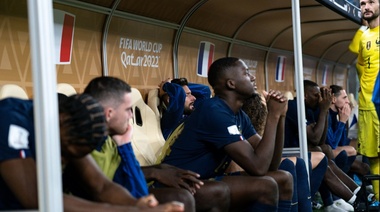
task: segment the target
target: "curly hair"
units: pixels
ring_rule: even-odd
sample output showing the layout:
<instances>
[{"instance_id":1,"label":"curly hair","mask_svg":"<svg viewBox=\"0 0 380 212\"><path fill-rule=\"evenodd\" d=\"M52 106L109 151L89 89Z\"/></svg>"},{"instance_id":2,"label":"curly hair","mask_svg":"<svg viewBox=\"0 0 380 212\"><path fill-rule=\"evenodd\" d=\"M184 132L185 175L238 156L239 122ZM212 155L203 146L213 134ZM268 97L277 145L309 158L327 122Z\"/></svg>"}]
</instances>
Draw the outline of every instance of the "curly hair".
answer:
<instances>
[{"instance_id":1,"label":"curly hair","mask_svg":"<svg viewBox=\"0 0 380 212\"><path fill-rule=\"evenodd\" d=\"M262 101L261 95L259 94L254 94L254 95L245 101L242 107L242 110L247 114L250 119L252 124L259 135L263 135L264 129L266 122L266 118L268 113L266 105Z\"/></svg>"},{"instance_id":2,"label":"curly hair","mask_svg":"<svg viewBox=\"0 0 380 212\"><path fill-rule=\"evenodd\" d=\"M83 145L88 145L92 147L96 147L100 143L105 140L108 133L107 131L107 127L103 108L94 98L87 94L83 94L79 95L75 95L71 96L66 99L61 101L59 107L59 113L68 114L68 118L64 119L61 123L61 127L63 127L68 130L71 142L76 144Z\"/></svg>"}]
</instances>

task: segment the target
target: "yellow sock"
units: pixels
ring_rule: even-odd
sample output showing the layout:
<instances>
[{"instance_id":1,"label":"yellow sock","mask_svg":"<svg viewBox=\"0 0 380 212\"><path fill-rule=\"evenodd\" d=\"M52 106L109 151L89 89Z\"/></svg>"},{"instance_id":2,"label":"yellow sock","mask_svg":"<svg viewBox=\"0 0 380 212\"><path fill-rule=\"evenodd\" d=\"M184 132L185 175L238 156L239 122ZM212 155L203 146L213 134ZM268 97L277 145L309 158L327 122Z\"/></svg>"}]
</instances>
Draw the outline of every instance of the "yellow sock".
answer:
<instances>
[{"instance_id":1,"label":"yellow sock","mask_svg":"<svg viewBox=\"0 0 380 212\"><path fill-rule=\"evenodd\" d=\"M375 174L380 175L380 158L369 158L371 173L371 174ZM379 191L380 187L379 180L372 180L373 190L375 194L377 200L379 201Z\"/></svg>"}]
</instances>

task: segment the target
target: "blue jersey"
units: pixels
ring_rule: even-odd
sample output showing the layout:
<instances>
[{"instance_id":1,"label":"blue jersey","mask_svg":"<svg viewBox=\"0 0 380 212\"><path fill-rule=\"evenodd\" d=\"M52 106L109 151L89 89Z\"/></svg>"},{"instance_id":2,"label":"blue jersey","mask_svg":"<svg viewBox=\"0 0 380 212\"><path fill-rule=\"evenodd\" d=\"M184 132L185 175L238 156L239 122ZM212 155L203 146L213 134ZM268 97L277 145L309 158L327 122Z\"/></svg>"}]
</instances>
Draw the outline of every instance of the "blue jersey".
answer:
<instances>
[{"instance_id":1,"label":"blue jersey","mask_svg":"<svg viewBox=\"0 0 380 212\"><path fill-rule=\"evenodd\" d=\"M108 139L93 151L91 154L104 174L110 179L126 188L135 198L139 198L148 195L148 187L143 173L133 151L131 143L129 143L119 146L118 147L111 137L108 137Z\"/></svg>"},{"instance_id":2,"label":"blue jersey","mask_svg":"<svg viewBox=\"0 0 380 212\"><path fill-rule=\"evenodd\" d=\"M288 108L285 121L285 134L284 147L299 147L299 132L297 108L297 103L296 98L288 101ZM311 109L307 107L305 107L306 112L305 114L306 118L305 123L307 125L314 123L317 121L314 117L318 117L318 112L320 111L314 111Z\"/></svg>"},{"instance_id":3,"label":"blue jersey","mask_svg":"<svg viewBox=\"0 0 380 212\"><path fill-rule=\"evenodd\" d=\"M33 104L31 100L23 100L12 98L8 98L0 101L0 163L7 160L14 159L20 159L30 157L35 158L35 144L33 116ZM0 210L9 209L21 209L23 208L20 203L12 193L0 175Z\"/></svg>"},{"instance_id":4,"label":"blue jersey","mask_svg":"<svg viewBox=\"0 0 380 212\"><path fill-rule=\"evenodd\" d=\"M164 158L163 162L186 170L190 170L200 174L202 179L212 178L223 174L231 159L225 153L224 148L226 145L246 139L256 134L249 118L242 110L235 114L223 100L217 97L203 101L187 119L183 122L184 127L173 144L167 152L171 152Z\"/></svg>"},{"instance_id":5,"label":"blue jersey","mask_svg":"<svg viewBox=\"0 0 380 212\"><path fill-rule=\"evenodd\" d=\"M329 108L328 124L328 128L326 140L326 144L330 145L332 149L336 149L337 146L343 146L348 145L349 141L347 138L347 134L346 125L345 123L341 122L337 119L338 113L330 109Z\"/></svg>"},{"instance_id":6,"label":"blue jersey","mask_svg":"<svg viewBox=\"0 0 380 212\"><path fill-rule=\"evenodd\" d=\"M379 72L377 76L373 92L372 101L374 103L377 113L377 115L380 121L380 69Z\"/></svg>"},{"instance_id":7,"label":"blue jersey","mask_svg":"<svg viewBox=\"0 0 380 212\"><path fill-rule=\"evenodd\" d=\"M161 128L164 138L167 139L168 137L175 128L182 123L185 118L187 117L184 113L184 106L186 97L186 93L180 85L173 83L165 83L163 88L169 97L169 104L166 109L162 114L161 123ZM206 99L210 98L211 94L210 88L208 86L200 84L189 83L188 86L192 93L192 95L196 97L196 102L195 100L194 105L195 109L199 104L199 103Z\"/></svg>"}]
</instances>

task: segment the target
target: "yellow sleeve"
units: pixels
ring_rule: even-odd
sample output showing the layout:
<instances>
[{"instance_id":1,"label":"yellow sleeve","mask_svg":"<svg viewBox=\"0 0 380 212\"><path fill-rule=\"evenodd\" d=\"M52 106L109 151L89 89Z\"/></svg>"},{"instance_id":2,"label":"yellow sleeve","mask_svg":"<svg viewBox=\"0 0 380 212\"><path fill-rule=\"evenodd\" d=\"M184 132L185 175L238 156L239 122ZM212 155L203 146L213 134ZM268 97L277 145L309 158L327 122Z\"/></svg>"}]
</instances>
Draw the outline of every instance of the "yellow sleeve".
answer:
<instances>
[{"instance_id":1,"label":"yellow sleeve","mask_svg":"<svg viewBox=\"0 0 380 212\"><path fill-rule=\"evenodd\" d=\"M364 31L367 30L368 27L366 26L361 26L357 31L354 36L351 42L348 47L351 52L358 54L359 51L360 39Z\"/></svg>"}]
</instances>

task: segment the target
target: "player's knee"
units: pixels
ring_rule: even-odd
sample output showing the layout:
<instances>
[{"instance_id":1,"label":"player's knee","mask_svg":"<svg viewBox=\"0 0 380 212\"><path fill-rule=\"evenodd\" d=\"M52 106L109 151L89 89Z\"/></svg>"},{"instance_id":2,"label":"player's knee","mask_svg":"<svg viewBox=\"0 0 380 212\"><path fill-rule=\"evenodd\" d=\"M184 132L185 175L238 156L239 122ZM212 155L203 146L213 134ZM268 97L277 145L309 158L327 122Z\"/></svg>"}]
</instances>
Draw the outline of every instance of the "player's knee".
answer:
<instances>
[{"instance_id":1,"label":"player's knee","mask_svg":"<svg viewBox=\"0 0 380 212\"><path fill-rule=\"evenodd\" d=\"M347 146L346 149L347 155L349 156L353 156L357 155L357 152L355 148L351 146Z\"/></svg>"},{"instance_id":2,"label":"player's knee","mask_svg":"<svg viewBox=\"0 0 380 212\"><path fill-rule=\"evenodd\" d=\"M217 185L219 186L214 186L212 190L213 197L211 198L212 200L217 203L213 206L211 211L227 211L230 206L230 200L231 196L230 194L230 190L227 184L221 182Z\"/></svg>"},{"instance_id":3,"label":"player's knee","mask_svg":"<svg viewBox=\"0 0 380 212\"><path fill-rule=\"evenodd\" d=\"M271 177L265 177L262 182L262 186L261 184L259 203L260 202L268 204L276 203L277 205L279 193L278 186L277 182Z\"/></svg>"},{"instance_id":4,"label":"player's knee","mask_svg":"<svg viewBox=\"0 0 380 212\"><path fill-rule=\"evenodd\" d=\"M326 163L327 163L327 159L324 153L320 152L312 152L311 155L311 159L312 169L313 169L318 166L321 162Z\"/></svg>"},{"instance_id":5,"label":"player's knee","mask_svg":"<svg viewBox=\"0 0 380 212\"><path fill-rule=\"evenodd\" d=\"M177 191L175 192L169 192L166 194L168 199L170 199L178 201L183 203L185 207L185 211L195 211L195 201L193 195L188 191L184 189L177 189Z\"/></svg>"},{"instance_id":6,"label":"player's knee","mask_svg":"<svg viewBox=\"0 0 380 212\"><path fill-rule=\"evenodd\" d=\"M227 202L227 204L230 200L230 190L227 184L223 183L219 183L219 185L214 187L212 192L214 197L214 199L218 200L218 202Z\"/></svg>"},{"instance_id":7,"label":"player's knee","mask_svg":"<svg viewBox=\"0 0 380 212\"><path fill-rule=\"evenodd\" d=\"M279 170L281 176L278 182L278 185L281 192L281 194L286 195L292 195L293 193L293 188L294 180L292 174L287 171Z\"/></svg>"}]
</instances>

